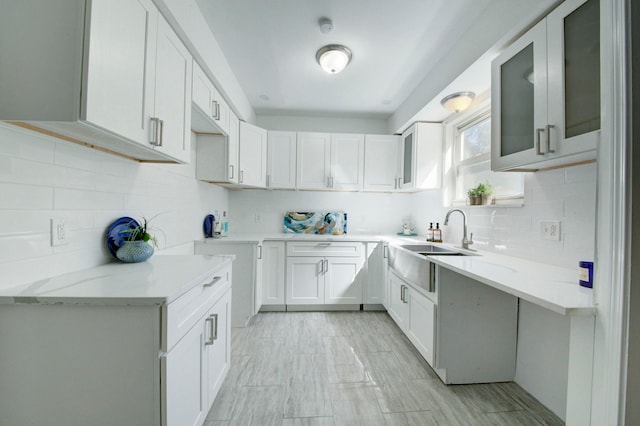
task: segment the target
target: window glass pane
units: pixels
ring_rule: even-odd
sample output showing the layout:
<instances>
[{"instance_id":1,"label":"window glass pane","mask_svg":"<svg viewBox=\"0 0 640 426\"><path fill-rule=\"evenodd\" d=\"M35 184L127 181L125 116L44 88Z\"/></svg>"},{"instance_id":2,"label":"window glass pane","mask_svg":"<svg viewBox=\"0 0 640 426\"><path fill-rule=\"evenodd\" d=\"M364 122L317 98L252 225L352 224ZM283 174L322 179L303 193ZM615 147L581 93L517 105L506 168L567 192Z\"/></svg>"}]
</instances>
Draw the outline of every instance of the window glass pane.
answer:
<instances>
[{"instance_id":1,"label":"window glass pane","mask_svg":"<svg viewBox=\"0 0 640 426\"><path fill-rule=\"evenodd\" d=\"M461 133L461 151L460 159L464 160L483 154L490 152L491 144L491 120L488 118L465 129Z\"/></svg>"}]
</instances>

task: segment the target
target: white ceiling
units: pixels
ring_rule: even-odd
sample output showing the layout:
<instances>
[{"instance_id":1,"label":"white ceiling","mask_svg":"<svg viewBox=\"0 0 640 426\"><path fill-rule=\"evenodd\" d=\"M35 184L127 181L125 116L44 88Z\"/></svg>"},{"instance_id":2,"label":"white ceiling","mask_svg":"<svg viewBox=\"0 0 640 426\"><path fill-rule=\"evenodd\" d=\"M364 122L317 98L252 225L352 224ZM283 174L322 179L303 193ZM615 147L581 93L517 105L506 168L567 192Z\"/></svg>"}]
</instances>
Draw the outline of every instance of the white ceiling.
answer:
<instances>
[{"instance_id":1,"label":"white ceiling","mask_svg":"<svg viewBox=\"0 0 640 426\"><path fill-rule=\"evenodd\" d=\"M243 90L257 113L303 113L329 115L340 114L386 118L398 108L460 39L487 7L498 0L214 0L196 0L202 12ZM335 43L343 44L353 51L353 61L340 75L329 75L320 68L315 59L316 51L322 46ZM334 22L334 32L322 35L317 20L328 16Z\"/></svg>"}]
</instances>

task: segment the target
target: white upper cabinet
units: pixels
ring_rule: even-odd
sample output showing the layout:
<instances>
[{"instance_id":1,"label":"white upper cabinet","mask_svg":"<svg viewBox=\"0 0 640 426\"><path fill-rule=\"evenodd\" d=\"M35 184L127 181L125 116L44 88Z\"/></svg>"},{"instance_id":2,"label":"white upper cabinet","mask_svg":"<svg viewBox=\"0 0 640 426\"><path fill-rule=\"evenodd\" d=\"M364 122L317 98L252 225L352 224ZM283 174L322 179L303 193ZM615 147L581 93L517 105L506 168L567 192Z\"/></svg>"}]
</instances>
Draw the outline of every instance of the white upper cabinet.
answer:
<instances>
[{"instance_id":1,"label":"white upper cabinet","mask_svg":"<svg viewBox=\"0 0 640 426\"><path fill-rule=\"evenodd\" d=\"M186 163L190 161L191 118L192 59L190 54L163 17L159 15L158 28L156 62L154 108L154 116L151 131L154 132L154 126L160 126L157 130L156 149L165 153Z\"/></svg>"},{"instance_id":2,"label":"white upper cabinet","mask_svg":"<svg viewBox=\"0 0 640 426\"><path fill-rule=\"evenodd\" d=\"M364 190L373 191L392 191L398 189L399 178L398 161L398 145L400 140L398 136L394 135L365 135L364 170Z\"/></svg>"},{"instance_id":3,"label":"white upper cabinet","mask_svg":"<svg viewBox=\"0 0 640 426\"><path fill-rule=\"evenodd\" d=\"M295 189L296 185L296 132L269 131L267 142L267 164L266 187L272 189Z\"/></svg>"},{"instance_id":4,"label":"white upper cabinet","mask_svg":"<svg viewBox=\"0 0 640 426\"><path fill-rule=\"evenodd\" d=\"M361 190L363 186L364 170L364 134L339 134L298 132L297 159L297 183L299 189L324 189L347 190Z\"/></svg>"},{"instance_id":5,"label":"white upper cabinet","mask_svg":"<svg viewBox=\"0 0 640 426\"><path fill-rule=\"evenodd\" d=\"M400 175L399 187L404 190L419 190L440 188L442 181L442 169L443 161L442 154L443 136L442 123L415 123L402 134L400 152L402 169Z\"/></svg>"},{"instance_id":6,"label":"white upper cabinet","mask_svg":"<svg viewBox=\"0 0 640 426\"><path fill-rule=\"evenodd\" d=\"M193 64L193 81L192 92L193 108L194 112L193 116L192 129L197 132L221 132L228 136L230 129L230 110L228 105L215 87L202 68L194 61Z\"/></svg>"},{"instance_id":7,"label":"white upper cabinet","mask_svg":"<svg viewBox=\"0 0 640 426\"><path fill-rule=\"evenodd\" d=\"M11 37L0 37L0 72L5 78L0 86L0 119L73 142L142 161L188 162L190 135L184 131L184 122L190 122L190 111L185 113L183 106L191 104L191 60L188 53L150 0L131 1L123 0L62 0L54 2L38 2L37 14L31 1L13 2L3 10L3 32Z\"/></svg>"},{"instance_id":8,"label":"white upper cabinet","mask_svg":"<svg viewBox=\"0 0 640 426\"><path fill-rule=\"evenodd\" d=\"M331 189L342 190L360 190L363 188L364 170L364 135L360 134L331 134L330 157L330 164L331 168L330 179Z\"/></svg>"},{"instance_id":9,"label":"white upper cabinet","mask_svg":"<svg viewBox=\"0 0 640 426\"><path fill-rule=\"evenodd\" d=\"M595 159L600 127L599 1L595 0L567 0L498 56L492 63L492 169L532 171Z\"/></svg>"},{"instance_id":10,"label":"white upper cabinet","mask_svg":"<svg viewBox=\"0 0 640 426\"><path fill-rule=\"evenodd\" d=\"M267 158L267 131L259 127L244 122L240 122L239 163L239 169L238 182L240 185L256 187L265 187Z\"/></svg>"},{"instance_id":11,"label":"white upper cabinet","mask_svg":"<svg viewBox=\"0 0 640 426\"><path fill-rule=\"evenodd\" d=\"M331 135L328 133L321 133L299 132L297 136L298 141L297 148L297 184L299 189L326 189L330 188L330 159Z\"/></svg>"}]
</instances>

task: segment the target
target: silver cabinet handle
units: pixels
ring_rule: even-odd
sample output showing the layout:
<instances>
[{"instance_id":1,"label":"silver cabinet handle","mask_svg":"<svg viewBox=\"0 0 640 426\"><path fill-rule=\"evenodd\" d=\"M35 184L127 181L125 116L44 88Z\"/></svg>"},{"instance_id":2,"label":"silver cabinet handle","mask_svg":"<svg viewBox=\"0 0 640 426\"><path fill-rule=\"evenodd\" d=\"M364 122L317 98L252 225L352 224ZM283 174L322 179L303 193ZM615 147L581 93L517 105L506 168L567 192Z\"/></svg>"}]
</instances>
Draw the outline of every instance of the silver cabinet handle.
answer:
<instances>
[{"instance_id":1,"label":"silver cabinet handle","mask_svg":"<svg viewBox=\"0 0 640 426\"><path fill-rule=\"evenodd\" d=\"M220 121L220 105L217 101L216 104L216 120Z\"/></svg>"},{"instance_id":2,"label":"silver cabinet handle","mask_svg":"<svg viewBox=\"0 0 640 426\"><path fill-rule=\"evenodd\" d=\"M213 333L212 334L212 341L213 341L217 340L218 332L218 315L217 313L215 314L210 315L210 318L212 318L215 325L212 329Z\"/></svg>"},{"instance_id":3,"label":"silver cabinet handle","mask_svg":"<svg viewBox=\"0 0 640 426\"><path fill-rule=\"evenodd\" d=\"M398 177L398 189L402 189L403 179L402 177Z\"/></svg>"},{"instance_id":4,"label":"silver cabinet handle","mask_svg":"<svg viewBox=\"0 0 640 426\"><path fill-rule=\"evenodd\" d=\"M162 147L163 145L163 126L164 122L157 117L153 117L149 120L154 124L154 130L152 134L154 135L153 139L150 142L150 144L155 146Z\"/></svg>"},{"instance_id":5,"label":"silver cabinet handle","mask_svg":"<svg viewBox=\"0 0 640 426\"><path fill-rule=\"evenodd\" d=\"M547 137L547 153L553 153L556 151L551 148L551 129L552 129L556 126L549 124L547 124L545 128L546 133Z\"/></svg>"},{"instance_id":6,"label":"silver cabinet handle","mask_svg":"<svg viewBox=\"0 0 640 426\"><path fill-rule=\"evenodd\" d=\"M244 179L243 178L243 172L244 174L243 170L240 170L239 175L239 183L243 183Z\"/></svg>"},{"instance_id":7,"label":"silver cabinet handle","mask_svg":"<svg viewBox=\"0 0 640 426\"><path fill-rule=\"evenodd\" d=\"M258 257L256 258L261 259L262 259L263 254L262 249L264 248L260 245L257 246L258 250Z\"/></svg>"},{"instance_id":8,"label":"silver cabinet handle","mask_svg":"<svg viewBox=\"0 0 640 426\"><path fill-rule=\"evenodd\" d=\"M403 301L404 303L408 303L407 297L406 292L407 294L408 287L406 286L404 286Z\"/></svg>"},{"instance_id":9,"label":"silver cabinet handle","mask_svg":"<svg viewBox=\"0 0 640 426\"><path fill-rule=\"evenodd\" d=\"M234 179L234 165L230 165L229 168L230 166L230 175L229 180Z\"/></svg>"},{"instance_id":10,"label":"silver cabinet handle","mask_svg":"<svg viewBox=\"0 0 640 426\"><path fill-rule=\"evenodd\" d=\"M207 323L209 326L209 334L210 338L205 341L205 345L211 345L215 342L214 335L214 327L213 320L212 316L210 316L205 319L205 328Z\"/></svg>"},{"instance_id":11,"label":"silver cabinet handle","mask_svg":"<svg viewBox=\"0 0 640 426\"><path fill-rule=\"evenodd\" d=\"M321 259L318 263L318 273L319 275L324 273L324 261L322 260Z\"/></svg>"},{"instance_id":12,"label":"silver cabinet handle","mask_svg":"<svg viewBox=\"0 0 640 426\"><path fill-rule=\"evenodd\" d=\"M317 244L319 245L317 246L330 246L333 244L330 242L322 242Z\"/></svg>"},{"instance_id":13,"label":"silver cabinet handle","mask_svg":"<svg viewBox=\"0 0 640 426\"><path fill-rule=\"evenodd\" d=\"M388 258L388 247L389 246L385 245L383 247L383 256L384 258Z\"/></svg>"},{"instance_id":14,"label":"silver cabinet handle","mask_svg":"<svg viewBox=\"0 0 640 426\"><path fill-rule=\"evenodd\" d=\"M329 269L329 266L328 261L326 258L324 261L324 273L327 273Z\"/></svg>"},{"instance_id":15,"label":"silver cabinet handle","mask_svg":"<svg viewBox=\"0 0 640 426\"><path fill-rule=\"evenodd\" d=\"M405 300L404 296L404 292L406 287L403 285L402 284L400 290L401 290L400 294L400 298L402 302L406 303Z\"/></svg>"},{"instance_id":16,"label":"silver cabinet handle","mask_svg":"<svg viewBox=\"0 0 640 426\"><path fill-rule=\"evenodd\" d=\"M429 287L428 291L431 292L435 292L436 286L436 264L432 262L429 262Z\"/></svg>"},{"instance_id":17,"label":"silver cabinet handle","mask_svg":"<svg viewBox=\"0 0 640 426\"><path fill-rule=\"evenodd\" d=\"M222 276L214 276L214 277L211 282L210 282L203 284L203 287L210 287L214 285L219 282L222 278Z\"/></svg>"},{"instance_id":18,"label":"silver cabinet handle","mask_svg":"<svg viewBox=\"0 0 640 426\"><path fill-rule=\"evenodd\" d=\"M212 100L212 117L215 121L217 118L217 113L218 103L216 100Z\"/></svg>"},{"instance_id":19,"label":"silver cabinet handle","mask_svg":"<svg viewBox=\"0 0 640 426\"><path fill-rule=\"evenodd\" d=\"M540 134L545 130L542 128L538 128L535 130L536 134L536 142L535 140L536 146L536 155L544 155L544 154L541 150L541 141Z\"/></svg>"},{"instance_id":20,"label":"silver cabinet handle","mask_svg":"<svg viewBox=\"0 0 640 426\"><path fill-rule=\"evenodd\" d=\"M334 178L332 175L330 178L330 183L331 181L330 187L333 188L334 186Z\"/></svg>"},{"instance_id":21,"label":"silver cabinet handle","mask_svg":"<svg viewBox=\"0 0 640 426\"><path fill-rule=\"evenodd\" d=\"M327 185L326 183L327 188L330 188L331 187L330 182L330 178L331 177L327 176Z\"/></svg>"},{"instance_id":22,"label":"silver cabinet handle","mask_svg":"<svg viewBox=\"0 0 640 426\"><path fill-rule=\"evenodd\" d=\"M268 173L266 176L266 186L267 188L270 187L270 176Z\"/></svg>"}]
</instances>

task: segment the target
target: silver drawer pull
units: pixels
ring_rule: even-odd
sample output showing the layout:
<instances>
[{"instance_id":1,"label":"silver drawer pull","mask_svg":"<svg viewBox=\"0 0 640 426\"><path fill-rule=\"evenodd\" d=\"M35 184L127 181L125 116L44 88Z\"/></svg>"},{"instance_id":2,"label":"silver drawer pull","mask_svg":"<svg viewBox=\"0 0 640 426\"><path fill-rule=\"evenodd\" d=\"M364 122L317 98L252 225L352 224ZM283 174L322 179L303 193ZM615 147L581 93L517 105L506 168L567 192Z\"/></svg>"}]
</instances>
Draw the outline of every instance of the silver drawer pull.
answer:
<instances>
[{"instance_id":1,"label":"silver drawer pull","mask_svg":"<svg viewBox=\"0 0 640 426\"><path fill-rule=\"evenodd\" d=\"M205 345L211 345L213 344L215 340L214 335L214 326L213 322L214 320L211 316L205 319L205 328L207 323L209 324L209 334L210 338L205 341Z\"/></svg>"},{"instance_id":2,"label":"silver drawer pull","mask_svg":"<svg viewBox=\"0 0 640 426\"><path fill-rule=\"evenodd\" d=\"M551 129L552 129L556 126L549 124L547 124L545 128L545 130L547 137L547 153L555 153L555 149L554 151L551 147Z\"/></svg>"},{"instance_id":3,"label":"silver drawer pull","mask_svg":"<svg viewBox=\"0 0 640 426\"><path fill-rule=\"evenodd\" d=\"M214 285L220 281L221 279L222 281L222 276L215 276L211 282L203 284L203 287L210 287Z\"/></svg>"},{"instance_id":4,"label":"silver drawer pull","mask_svg":"<svg viewBox=\"0 0 640 426\"><path fill-rule=\"evenodd\" d=\"M319 246L329 246L333 244L329 242L321 242L323 243L318 243Z\"/></svg>"},{"instance_id":5,"label":"silver drawer pull","mask_svg":"<svg viewBox=\"0 0 640 426\"><path fill-rule=\"evenodd\" d=\"M215 326L212 326L212 336L211 338L212 342L216 340L217 340L218 330L218 314L213 314L208 317L211 318L215 324Z\"/></svg>"}]
</instances>

